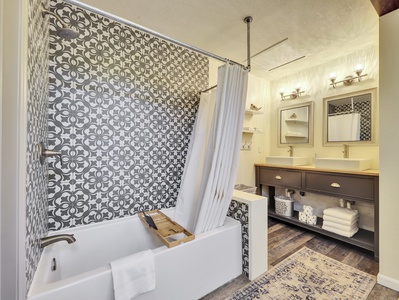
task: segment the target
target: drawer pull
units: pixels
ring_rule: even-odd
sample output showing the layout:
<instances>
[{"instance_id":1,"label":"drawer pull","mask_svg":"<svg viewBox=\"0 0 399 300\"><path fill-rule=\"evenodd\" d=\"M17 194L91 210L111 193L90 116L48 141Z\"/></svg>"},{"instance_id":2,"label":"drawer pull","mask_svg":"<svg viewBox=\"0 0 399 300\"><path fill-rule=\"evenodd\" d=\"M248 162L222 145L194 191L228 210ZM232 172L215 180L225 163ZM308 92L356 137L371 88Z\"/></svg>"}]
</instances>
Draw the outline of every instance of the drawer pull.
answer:
<instances>
[{"instance_id":1,"label":"drawer pull","mask_svg":"<svg viewBox=\"0 0 399 300\"><path fill-rule=\"evenodd\" d=\"M280 180L282 179L281 176L277 175L276 177L275 175L275 179Z\"/></svg>"},{"instance_id":2,"label":"drawer pull","mask_svg":"<svg viewBox=\"0 0 399 300\"><path fill-rule=\"evenodd\" d=\"M340 184L337 183L333 183L332 182L331 187L336 188L340 188L341 187Z\"/></svg>"}]
</instances>

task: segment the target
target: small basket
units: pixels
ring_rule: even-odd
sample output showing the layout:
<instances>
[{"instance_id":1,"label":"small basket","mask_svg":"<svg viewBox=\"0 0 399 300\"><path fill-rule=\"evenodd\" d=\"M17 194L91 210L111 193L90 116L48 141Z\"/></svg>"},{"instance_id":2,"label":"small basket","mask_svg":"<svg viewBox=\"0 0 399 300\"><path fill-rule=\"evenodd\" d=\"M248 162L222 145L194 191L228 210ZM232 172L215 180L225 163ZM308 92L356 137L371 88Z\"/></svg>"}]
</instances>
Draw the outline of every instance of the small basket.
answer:
<instances>
[{"instance_id":1,"label":"small basket","mask_svg":"<svg viewBox=\"0 0 399 300\"><path fill-rule=\"evenodd\" d=\"M239 190L240 191L249 193L256 194L257 187L248 186L243 184L236 184L234 187L235 190Z\"/></svg>"},{"instance_id":2,"label":"small basket","mask_svg":"<svg viewBox=\"0 0 399 300\"><path fill-rule=\"evenodd\" d=\"M292 198L285 196L276 196L274 197L275 201L275 212L280 215L291 217L293 216L294 201Z\"/></svg>"}]
</instances>

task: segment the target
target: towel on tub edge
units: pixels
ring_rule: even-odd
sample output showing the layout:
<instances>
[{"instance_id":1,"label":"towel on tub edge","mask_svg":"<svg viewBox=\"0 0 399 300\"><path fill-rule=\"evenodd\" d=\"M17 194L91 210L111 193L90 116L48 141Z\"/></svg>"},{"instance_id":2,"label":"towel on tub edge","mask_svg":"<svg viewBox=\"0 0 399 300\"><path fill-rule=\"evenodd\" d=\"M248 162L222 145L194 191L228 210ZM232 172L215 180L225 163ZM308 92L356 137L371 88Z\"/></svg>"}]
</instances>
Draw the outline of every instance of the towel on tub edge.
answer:
<instances>
[{"instance_id":1,"label":"towel on tub edge","mask_svg":"<svg viewBox=\"0 0 399 300\"><path fill-rule=\"evenodd\" d=\"M114 291L115 300L130 300L138 295L155 289L155 268L154 255L152 250L146 250L114 261L110 263L112 272Z\"/></svg>"}]
</instances>

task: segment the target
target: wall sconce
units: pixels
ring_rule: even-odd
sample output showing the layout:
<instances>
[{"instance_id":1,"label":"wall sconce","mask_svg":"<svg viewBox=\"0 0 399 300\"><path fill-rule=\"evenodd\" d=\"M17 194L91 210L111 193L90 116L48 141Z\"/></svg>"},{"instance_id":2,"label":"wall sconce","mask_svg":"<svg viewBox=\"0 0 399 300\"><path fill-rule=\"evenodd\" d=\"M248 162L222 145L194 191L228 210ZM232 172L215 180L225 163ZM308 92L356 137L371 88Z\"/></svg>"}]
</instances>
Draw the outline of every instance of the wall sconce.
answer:
<instances>
[{"instance_id":1,"label":"wall sconce","mask_svg":"<svg viewBox=\"0 0 399 300\"><path fill-rule=\"evenodd\" d=\"M330 85L332 85L335 89L337 84L342 83L345 85L350 85L354 83L356 78L360 83L362 77L364 77L368 75L369 74L364 74L362 75L363 70L363 66L360 64L358 64L355 69L355 71L354 71L357 76L347 75L344 79L340 81L336 81L336 73L331 73L329 79L331 81Z\"/></svg>"},{"instance_id":2,"label":"wall sconce","mask_svg":"<svg viewBox=\"0 0 399 300\"><path fill-rule=\"evenodd\" d=\"M284 89L280 89L281 100L283 101L284 100L288 98L291 99L295 99L301 96L301 94L305 92L300 90L301 89L300 84L297 84L295 89L296 90L291 93L292 94L284 95Z\"/></svg>"}]
</instances>

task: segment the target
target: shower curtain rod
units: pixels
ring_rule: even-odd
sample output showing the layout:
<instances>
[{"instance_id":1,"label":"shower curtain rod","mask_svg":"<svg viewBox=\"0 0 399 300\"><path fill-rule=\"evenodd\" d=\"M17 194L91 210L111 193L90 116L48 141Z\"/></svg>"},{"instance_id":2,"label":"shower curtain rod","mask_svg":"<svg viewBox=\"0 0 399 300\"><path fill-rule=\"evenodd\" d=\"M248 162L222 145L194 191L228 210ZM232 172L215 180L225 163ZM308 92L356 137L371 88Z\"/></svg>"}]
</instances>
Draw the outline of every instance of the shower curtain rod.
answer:
<instances>
[{"instance_id":1,"label":"shower curtain rod","mask_svg":"<svg viewBox=\"0 0 399 300\"><path fill-rule=\"evenodd\" d=\"M243 68L248 68L244 65L223 57L217 55L204 50L185 43L179 41L157 32L150 29L127 20L96 8L92 6L86 4L79 1L71 0L63 0L63 1L91 11L106 17L134 28L145 32L165 40L183 47L204 55L226 63L232 63L240 66Z\"/></svg>"},{"instance_id":2,"label":"shower curtain rod","mask_svg":"<svg viewBox=\"0 0 399 300\"><path fill-rule=\"evenodd\" d=\"M244 18L244 21L247 25L247 62L248 64L246 68L249 72L251 69L251 62L250 39L250 24L253 20L252 16L248 16ZM200 94L206 92L207 92L217 87L217 84L199 92Z\"/></svg>"}]
</instances>

